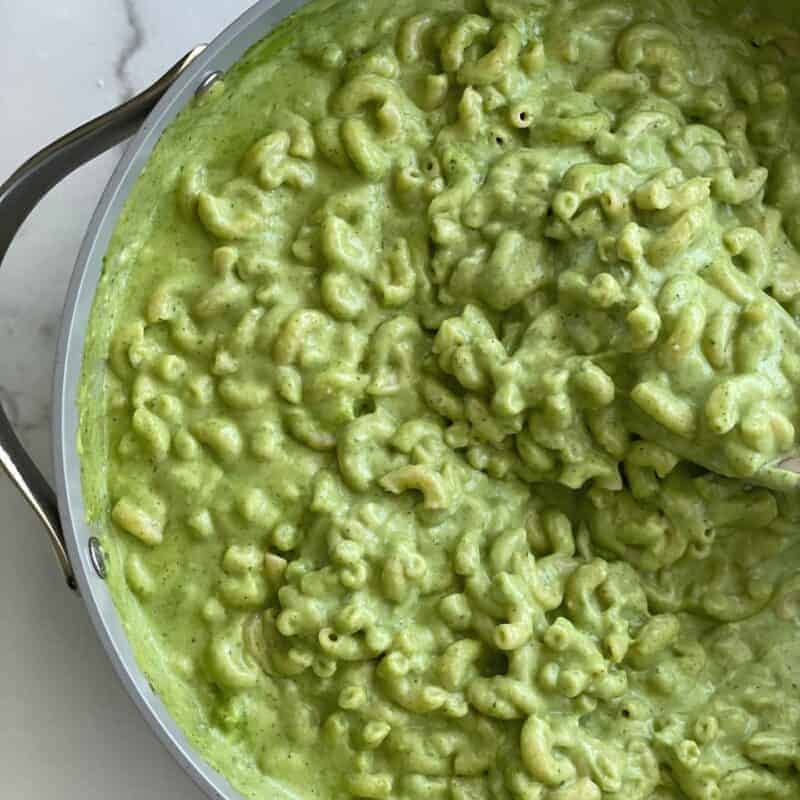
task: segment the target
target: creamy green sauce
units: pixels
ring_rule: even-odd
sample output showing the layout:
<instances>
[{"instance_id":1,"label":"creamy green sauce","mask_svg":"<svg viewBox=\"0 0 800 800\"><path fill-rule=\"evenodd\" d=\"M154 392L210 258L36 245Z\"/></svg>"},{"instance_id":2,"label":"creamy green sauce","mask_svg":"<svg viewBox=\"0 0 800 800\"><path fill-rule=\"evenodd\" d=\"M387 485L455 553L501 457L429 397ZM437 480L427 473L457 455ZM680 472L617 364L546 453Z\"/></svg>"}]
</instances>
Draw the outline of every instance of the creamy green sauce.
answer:
<instances>
[{"instance_id":1,"label":"creamy green sauce","mask_svg":"<svg viewBox=\"0 0 800 800\"><path fill-rule=\"evenodd\" d=\"M780 21L719 2L345 0L313 4L251 50L209 94L185 110L164 134L126 205L106 258L85 350L80 443L86 501L109 556L109 585L142 669L196 748L247 796L451 800L747 800L800 797L800 507L772 462L796 446L800 407L800 133L800 36Z\"/></svg>"}]
</instances>

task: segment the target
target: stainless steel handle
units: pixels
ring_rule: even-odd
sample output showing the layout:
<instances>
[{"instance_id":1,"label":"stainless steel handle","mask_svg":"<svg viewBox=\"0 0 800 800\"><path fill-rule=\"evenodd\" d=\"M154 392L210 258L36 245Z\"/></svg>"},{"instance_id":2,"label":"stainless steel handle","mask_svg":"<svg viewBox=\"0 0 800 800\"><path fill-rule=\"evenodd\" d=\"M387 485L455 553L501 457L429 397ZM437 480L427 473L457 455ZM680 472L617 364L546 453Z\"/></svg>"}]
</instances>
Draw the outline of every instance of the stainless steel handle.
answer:
<instances>
[{"instance_id":1,"label":"stainless steel handle","mask_svg":"<svg viewBox=\"0 0 800 800\"><path fill-rule=\"evenodd\" d=\"M161 97L184 70L206 48L204 44L195 47L146 90L125 103L77 128L46 147L23 164L0 188L0 265L18 229L43 196L55 185L78 167L128 138L135 132ZM66 547L54 491L24 448L13 429L5 412L0 405L0 464L44 525L69 587L77 590L77 585Z\"/></svg>"}]
</instances>

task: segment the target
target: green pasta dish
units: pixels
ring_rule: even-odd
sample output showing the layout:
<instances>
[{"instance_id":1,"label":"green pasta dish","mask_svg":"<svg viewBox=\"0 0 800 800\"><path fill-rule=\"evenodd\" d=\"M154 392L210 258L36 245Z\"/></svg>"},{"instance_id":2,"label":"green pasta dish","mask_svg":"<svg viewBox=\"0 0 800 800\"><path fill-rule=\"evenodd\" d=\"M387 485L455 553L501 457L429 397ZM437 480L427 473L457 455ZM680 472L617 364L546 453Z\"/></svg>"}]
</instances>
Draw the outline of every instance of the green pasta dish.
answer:
<instances>
[{"instance_id":1,"label":"green pasta dish","mask_svg":"<svg viewBox=\"0 0 800 800\"><path fill-rule=\"evenodd\" d=\"M131 195L108 251L86 348L80 443L86 501L109 558L109 584L142 670L198 751L249 798L448 800L774 800L800 798L800 506L796 482L774 464L797 447L800 401L800 34L760 6L709 0L331 0L311 3L256 46L166 131Z\"/></svg>"}]
</instances>

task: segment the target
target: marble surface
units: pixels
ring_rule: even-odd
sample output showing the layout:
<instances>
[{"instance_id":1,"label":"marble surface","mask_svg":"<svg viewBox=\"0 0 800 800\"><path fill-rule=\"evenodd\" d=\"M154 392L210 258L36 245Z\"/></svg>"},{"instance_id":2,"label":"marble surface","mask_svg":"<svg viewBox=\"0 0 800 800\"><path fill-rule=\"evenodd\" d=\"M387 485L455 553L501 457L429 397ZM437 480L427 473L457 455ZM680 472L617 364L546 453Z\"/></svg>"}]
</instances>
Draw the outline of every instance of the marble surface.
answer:
<instances>
[{"instance_id":1,"label":"marble surface","mask_svg":"<svg viewBox=\"0 0 800 800\"><path fill-rule=\"evenodd\" d=\"M0 472L0 642L0 772L3 776L2 797L34 799L129 800L145 798L198 799L202 796L152 734L119 684L93 632L80 599L66 590L42 529L4 476ZM146 85L195 43L208 40L249 5L247 0L189 0L180 3L161 0L61 0L57 3L0 0L0 117L3 121L3 145L0 149L0 181L40 147L85 120L113 106ZM49 425L51 378L59 319L69 275L88 219L121 151L108 153L68 178L51 192L25 223L0 270L0 401L12 416L25 443L48 475L52 472Z\"/></svg>"}]
</instances>

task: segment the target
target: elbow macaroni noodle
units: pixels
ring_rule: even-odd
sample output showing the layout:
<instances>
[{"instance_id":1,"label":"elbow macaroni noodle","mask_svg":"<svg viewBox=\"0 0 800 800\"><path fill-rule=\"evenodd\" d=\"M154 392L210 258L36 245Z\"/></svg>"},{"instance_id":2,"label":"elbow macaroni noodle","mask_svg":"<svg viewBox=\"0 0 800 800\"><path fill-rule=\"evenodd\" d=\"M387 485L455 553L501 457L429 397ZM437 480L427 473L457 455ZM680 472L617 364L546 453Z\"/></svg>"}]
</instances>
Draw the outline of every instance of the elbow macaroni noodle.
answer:
<instances>
[{"instance_id":1,"label":"elbow macaroni noodle","mask_svg":"<svg viewBox=\"0 0 800 800\"><path fill-rule=\"evenodd\" d=\"M484 3L344 2L301 15L259 46L168 132L129 202L100 292L128 285L107 337L96 305L91 347L102 354L104 408L98 411L87 355L82 433L87 460L104 464L94 510L107 524L112 588L133 638L140 618L160 650L150 677L196 744L250 796L270 797L277 777L306 797L450 800L733 800L800 797L798 506L770 463L796 446L800 406L800 131L797 114L800 37L793 29L754 15L701 16L683 2L496 0ZM170 681L190 687L192 702L178 702Z\"/></svg>"}]
</instances>

